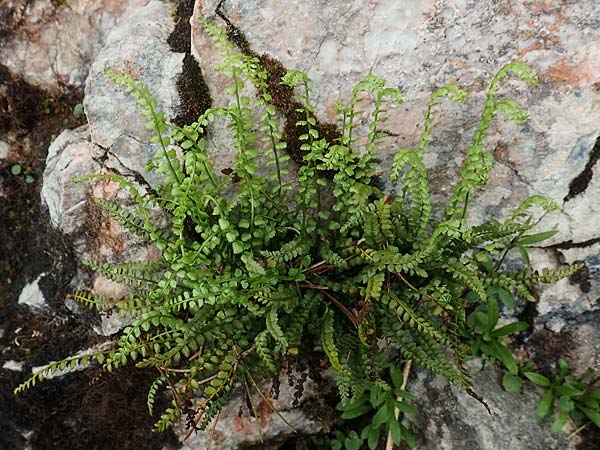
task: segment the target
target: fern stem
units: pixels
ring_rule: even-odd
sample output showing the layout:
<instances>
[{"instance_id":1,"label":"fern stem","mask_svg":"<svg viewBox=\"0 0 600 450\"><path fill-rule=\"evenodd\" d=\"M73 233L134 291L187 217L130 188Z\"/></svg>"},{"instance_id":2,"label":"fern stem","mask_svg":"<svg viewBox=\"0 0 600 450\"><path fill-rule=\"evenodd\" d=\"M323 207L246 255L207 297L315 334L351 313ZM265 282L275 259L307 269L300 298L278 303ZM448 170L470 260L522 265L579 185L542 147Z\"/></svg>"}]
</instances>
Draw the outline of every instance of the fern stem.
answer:
<instances>
[{"instance_id":1,"label":"fern stem","mask_svg":"<svg viewBox=\"0 0 600 450\"><path fill-rule=\"evenodd\" d=\"M408 281L407 279L398 272L399 273L396 273L397 277L403 282L412 290L420 295L430 299L437 303L439 303L439 301L434 297L424 292L422 292Z\"/></svg>"},{"instance_id":2,"label":"fern stem","mask_svg":"<svg viewBox=\"0 0 600 450\"><path fill-rule=\"evenodd\" d=\"M181 181L171 162L167 149L163 141L163 136L159 129L158 125L156 129L157 133L159 142L165 158L167 160L170 170L178 184L181 184ZM153 120L155 124L159 124L158 118L154 109L151 102L148 102L149 109L152 115Z\"/></svg>"},{"instance_id":3,"label":"fern stem","mask_svg":"<svg viewBox=\"0 0 600 450\"><path fill-rule=\"evenodd\" d=\"M257 427L259 434L259 439L262 444L263 442L263 434L261 421L254 402L248 385L248 381L245 376L244 382L244 386L247 398L252 410L253 415L256 420Z\"/></svg>"},{"instance_id":4,"label":"fern stem","mask_svg":"<svg viewBox=\"0 0 600 450\"><path fill-rule=\"evenodd\" d=\"M344 313L354 326L356 328L360 327L359 326L359 322L357 318L353 315L351 311L332 295L328 292L324 290L319 291L321 292L329 299Z\"/></svg>"},{"instance_id":5,"label":"fern stem","mask_svg":"<svg viewBox=\"0 0 600 450\"><path fill-rule=\"evenodd\" d=\"M281 413L274 405L264 394L250 373L242 363L245 370L245 374L246 374L257 391L261 397L268 405L282 420L290 429L293 433L297 433L297 431Z\"/></svg>"},{"instance_id":6,"label":"fern stem","mask_svg":"<svg viewBox=\"0 0 600 450\"><path fill-rule=\"evenodd\" d=\"M209 435L207 445L207 450L211 450L210 449L212 445L213 439L220 416L220 414L222 410L219 410L216 415L212 426Z\"/></svg>"}]
</instances>

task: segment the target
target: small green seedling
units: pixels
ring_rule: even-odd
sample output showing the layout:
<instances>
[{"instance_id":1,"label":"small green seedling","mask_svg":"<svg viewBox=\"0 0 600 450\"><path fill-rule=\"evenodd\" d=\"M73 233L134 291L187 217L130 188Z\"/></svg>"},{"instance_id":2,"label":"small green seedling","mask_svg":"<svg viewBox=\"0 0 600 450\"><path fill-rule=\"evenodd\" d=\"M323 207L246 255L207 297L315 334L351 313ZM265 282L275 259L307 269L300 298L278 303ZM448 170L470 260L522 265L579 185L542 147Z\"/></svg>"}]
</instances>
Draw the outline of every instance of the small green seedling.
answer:
<instances>
[{"instance_id":1,"label":"small green seedling","mask_svg":"<svg viewBox=\"0 0 600 450\"><path fill-rule=\"evenodd\" d=\"M541 420L552 415L558 405L558 415L551 427L550 432L555 433L563 429L570 417L578 427L587 418L600 429L600 388L595 387L600 378L595 375L592 369L588 369L583 379L577 379L571 375L567 362L561 357L558 362L559 374L552 380L541 374L534 372L525 372L524 374L530 381L546 390L540 401L536 413L536 417Z\"/></svg>"},{"instance_id":2,"label":"small green seedling","mask_svg":"<svg viewBox=\"0 0 600 450\"><path fill-rule=\"evenodd\" d=\"M341 420L350 421L369 415L372 419L362 430L360 436L352 430L347 436L340 432L336 432L336 437L330 444L333 450L345 448L346 450L359 449L366 442L370 450L376 449L381 439L389 435L395 445L405 442L409 447L414 448L416 444L414 437L410 430L403 425L398 417L400 413L418 414L417 410L409 403L416 397L404 389L403 384L404 378L401 370L391 365L388 370L391 380L391 390L389 384L379 383L371 384L355 396L352 400L342 401L337 405L337 409L342 412Z\"/></svg>"},{"instance_id":3,"label":"small green seedling","mask_svg":"<svg viewBox=\"0 0 600 450\"><path fill-rule=\"evenodd\" d=\"M518 374L518 366L511 351L504 342L504 338L511 334L525 330L529 326L523 322L513 322L501 327L496 328L498 323L500 310L496 295L506 304L514 305L514 301L509 292L502 288L491 287L486 290L487 298L487 303L478 305L475 309L468 317L467 322L472 332L471 349L473 356L481 355L487 357L493 363L497 360L501 361L511 375L515 378ZM515 380L510 378L504 386L509 391L515 389L511 382Z\"/></svg>"}]
</instances>

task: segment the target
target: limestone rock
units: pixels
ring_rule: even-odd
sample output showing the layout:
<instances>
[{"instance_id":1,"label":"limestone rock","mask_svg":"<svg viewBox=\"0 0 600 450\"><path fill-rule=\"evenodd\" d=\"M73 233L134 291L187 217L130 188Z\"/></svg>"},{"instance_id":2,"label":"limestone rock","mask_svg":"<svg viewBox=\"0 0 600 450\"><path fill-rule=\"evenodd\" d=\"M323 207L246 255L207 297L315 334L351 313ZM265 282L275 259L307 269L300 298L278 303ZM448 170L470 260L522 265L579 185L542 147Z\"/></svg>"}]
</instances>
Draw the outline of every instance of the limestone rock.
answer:
<instances>
[{"instance_id":1,"label":"limestone rock","mask_svg":"<svg viewBox=\"0 0 600 450\"><path fill-rule=\"evenodd\" d=\"M12 0L0 7L0 19L3 13L10 16L0 27L6 35L0 49L0 59L13 73L21 76L28 82L42 87L56 89L65 84L76 87L83 87L90 65L104 44L107 34L115 27L126 23L137 14L139 9L147 4L149 0L127 0L123 1L107 0L70 0L58 2L50 0L36 0L32 1Z\"/></svg>"},{"instance_id":2,"label":"limestone rock","mask_svg":"<svg viewBox=\"0 0 600 450\"><path fill-rule=\"evenodd\" d=\"M42 273L33 281L25 286L22 290L17 303L26 305L30 307L39 311L47 308L47 304L44 295L39 286L39 282L42 277L47 274Z\"/></svg>"},{"instance_id":3,"label":"limestone rock","mask_svg":"<svg viewBox=\"0 0 600 450\"><path fill-rule=\"evenodd\" d=\"M259 415L258 421L253 415L245 399L243 386L237 387L230 402L224 407L212 435L212 448L223 450L234 450L246 448L260 448L266 450L276 450L293 434L290 425L300 433L308 435L329 431L327 417L331 417L334 412L323 402L323 388L316 389L317 385L309 378L304 385L304 390L297 406L292 406L295 388L289 387L287 375L282 373L279 396L274 400L269 392L270 383L262 383L264 399L251 386L254 407ZM182 445L181 450L191 450L208 448L208 443L211 438L211 423L205 431L191 434L190 438ZM181 425L176 431L181 440L187 434ZM271 406L275 407L288 423L287 425Z\"/></svg>"},{"instance_id":4,"label":"limestone rock","mask_svg":"<svg viewBox=\"0 0 600 450\"><path fill-rule=\"evenodd\" d=\"M177 96L176 79L182 69L183 53L173 53L167 43L167 38L174 25L168 5L163 2L153 0L126 23L112 30L107 37L105 45L93 63L86 83L84 105L90 128L93 143L108 151L105 165L122 173L140 173L150 184L155 185L160 181L155 176L144 171L147 161L156 149L149 143L152 133L145 128L145 121L133 98L107 78L104 72L105 68L126 71L147 85L157 101L157 109L162 111L170 118L176 115L179 101Z\"/></svg>"},{"instance_id":5,"label":"limestone rock","mask_svg":"<svg viewBox=\"0 0 600 450\"><path fill-rule=\"evenodd\" d=\"M500 385L499 376L491 366L482 367L480 361L475 361L470 365L476 391L488 403L493 415L489 415L484 406L459 388L452 386L443 378L419 371L409 383L408 390L416 395L416 404L421 414L417 416L408 415L409 422L417 440L417 447L422 450L473 450L477 449L546 450L575 450L578 438L568 439L566 434L549 434L550 421L539 422L534 415L542 392L529 386L516 393L505 392Z\"/></svg>"},{"instance_id":6,"label":"limestone rock","mask_svg":"<svg viewBox=\"0 0 600 450\"><path fill-rule=\"evenodd\" d=\"M66 130L49 146L46 166L43 177L43 184L41 192L42 201L47 205L52 224L67 235L77 236L82 234L85 224L84 218L88 199L86 184L74 184L72 179L100 172L101 165L95 160L102 154L101 150L90 143L89 129L86 125L75 130Z\"/></svg>"},{"instance_id":7,"label":"limestone rock","mask_svg":"<svg viewBox=\"0 0 600 450\"><path fill-rule=\"evenodd\" d=\"M421 1L397 2L386 0L368 2L296 2L292 5L274 0L226 1L206 0L198 3L192 23L193 51L202 67L215 102L222 98L222 79L212 71L216 52L196 20L199 14L224 24L215 12L220 2L226 18L244 34L251 47L257 54L266 53L282 63L286 68L304 70L312 80L313 98L319 119L334 122L333 104L337 99L349 100L353 86L368 73L386 78L390 86L401 86L407 102L399 107L389 107L387 129L398 135L384 142L382 170L388 169L394 151L400 147L416 147L426 102L434 89L448 82L454 82L469 92L471 98L463 105L451 105L444 101L435 123L427 158L433 190L438 202L446 198L457 179L465 149L477 123L489 80L502 65L514 60L521 60L531 65L540 75L541 84L531 91L516 81L501 91L520 100L530 113L530 120L524 125L509 124L501 115L491 130L488 146L498 162L488 185L472 203L472 220L482 220L492 215L503 217L529 195L543 193L560 202L569 195L569 184L584 168L600 131L600 94L596 86L600 79L600 47L594 37L600 24L600 5L577 2L555 8L534 2L477 2ZM563 204L562 213L546 218L539 228L559 227L561 240L586 240L597 235L597 229L586 224L600 222L600 213L593 198L600 192L596 179L577 199Z\"/></svg>"}]
</instances>

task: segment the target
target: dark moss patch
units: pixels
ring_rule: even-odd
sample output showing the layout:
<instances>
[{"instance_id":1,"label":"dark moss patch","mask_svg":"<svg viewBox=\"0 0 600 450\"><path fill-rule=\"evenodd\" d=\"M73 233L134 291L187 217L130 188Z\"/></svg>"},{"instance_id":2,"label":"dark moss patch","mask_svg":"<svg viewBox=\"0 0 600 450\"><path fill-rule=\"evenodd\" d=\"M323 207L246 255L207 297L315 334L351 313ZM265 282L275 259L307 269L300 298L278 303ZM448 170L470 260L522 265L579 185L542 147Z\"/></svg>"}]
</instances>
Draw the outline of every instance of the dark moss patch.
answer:
<instances>
[{"instance_id":1,"label":"dark moss patch","mask_svg":"<svg viewBox=\"0 0 600 450\"><path fill-rule=\"evenodd\" d=\"M580 263L584 264L583 268L574 274L569 278L570 285L578 285L582 292L589 293L591 289L590 273L589 269L583 261L575 261L574 264Z\"/></svg>"},{"instance_id":2,"label":"dark moss patch","mask_svg":"<svg viewBox=\"0 0 600 450\"><path fill-rule=\"evenodd\" d=\"M194 0L182 0L178 2L175 13L176 17L176 24L174 29L168 38L168 42L172 50L176 52L185 53L182 70L177 79L176 84L180 100L180 110L177 116L172 120L176 125L181 126L192 123L197 120L199 116L207 110L212 104L208 88L205 82L200 68L197 62L190 52L191 40L191 27L189 21L193 13Z\"/></svg>"},{"instance_id":3,"label":"dark moss patch","mask_svg":"<svg viewBox=\"0 0 600 450\"><path fill-rule=\"evenodd\" d=\"M0 132L5 132L16 129L26 131L31 131L39 119L42 111L41 99L45 99L46 97L41 89L31 85L20 79L13 79L6 67L0 65Z\"/></svg>"},{"instance_id":4,"label":"dark moss patch","mask_svg":"<svg viewBox=\"0 0 600 450\"><path fill-rule=\"evenodd\" d=\"M207 85L204 81L201 70L197 62L190 53L186 53L183 62L183 71L178 77L176 84L180 99L180 112L174 119L175 125L182 126L197 121L199 116L205 112L210 107L212 103Z\"/></svg>"},{"instance_id":5,"label":"dark moss patch","mask_svg":"<svg viewBox=\"0 0 600 450\"><path fill-rule=\"evenodd\" d=\"M535 366L540 368L540 372L547 376L552 377L555 369L556 361L560 355L569 361L572 352L576 351L573 344L573 337L569 332L555 333L547 329L542 329L533 333L529 339L525 349L529 354L528 360L533 362Z\"/></svg>"},{"instance_id":6,"label":"dark moss patch","mask_svg":"<svg viewBox=\"0 0 600 450\"><path fill-rule=\"evenodd\" d=\"M28 441L32 450L72 449L77 450L160 450L164 448L176 448L176 440L172 433L151 433L151 427L156 418L149 417L145 403L146 399L140 392L148 389L156 374L149 370L144 371L133 368L125 368L112 374L91 370L67 375L58 380L52 380L41 384L32 390L3 405L10 404L14 428L35 431ZM14 373L3 371L0 375L0 380L5 384L14 386L16 381ZM3 439L17 445L22 439L15 431L0 438L0 446ZM20 448L15 446L1 446L7 449Z\"/></svg>"},{"instance_id":7,"label":"dark moss patch","mask_svg":"<svg viewBox=\"0 0 600 450\"><path fill-rule=\"evenodd\" d=\"M176 23L174 29L168 38L167 41L171 49L176 52L183 53L189 53L191 44L191 29L189 20L193 13L194 0L181 0L177 2L177 6L175 11Z\"/></svg>"},{"instance_id":8,"label":"dark moss patch","mask_svg":"<svg viewBox=\"0 0 600 450\"><path fill-rule=\"evenodd\" d=\"M594 146L590 153L588 162L586 164L582 172L569 183L569 191L564 200L566 202L572 199L586 190L593 177L593 168L600 158L600 136L596 141Z\"/></svg>"}]
</instances>

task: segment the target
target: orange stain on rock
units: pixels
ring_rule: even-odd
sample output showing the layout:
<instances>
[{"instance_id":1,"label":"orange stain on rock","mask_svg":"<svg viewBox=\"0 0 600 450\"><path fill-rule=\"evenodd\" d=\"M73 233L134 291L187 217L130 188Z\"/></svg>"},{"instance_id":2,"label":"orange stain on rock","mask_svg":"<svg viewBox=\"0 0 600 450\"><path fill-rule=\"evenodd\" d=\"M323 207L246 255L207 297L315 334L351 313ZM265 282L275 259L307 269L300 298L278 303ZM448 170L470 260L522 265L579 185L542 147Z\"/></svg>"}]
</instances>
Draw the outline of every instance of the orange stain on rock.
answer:
<instances>
[{"instance_id":1,"label":"orange stain on rock","mask_svg":"<svg viewBox=\"0 0 600 450\"><path fill-rule=\"evenodd\" d=\"M588 53L579 64L571 64L567 63L565 58L560 59L550 66L550 68L540 74L540 78L548 80L558 85L573 86L580 86L583 84L592 84L598 81L598 73L590 65L590 59Z\"/></svg>"}]
</instances>

